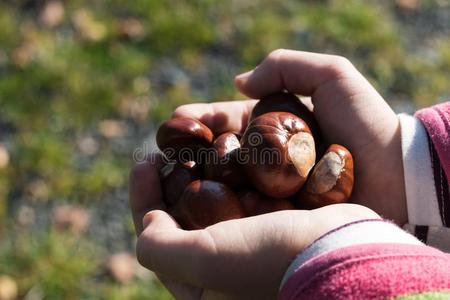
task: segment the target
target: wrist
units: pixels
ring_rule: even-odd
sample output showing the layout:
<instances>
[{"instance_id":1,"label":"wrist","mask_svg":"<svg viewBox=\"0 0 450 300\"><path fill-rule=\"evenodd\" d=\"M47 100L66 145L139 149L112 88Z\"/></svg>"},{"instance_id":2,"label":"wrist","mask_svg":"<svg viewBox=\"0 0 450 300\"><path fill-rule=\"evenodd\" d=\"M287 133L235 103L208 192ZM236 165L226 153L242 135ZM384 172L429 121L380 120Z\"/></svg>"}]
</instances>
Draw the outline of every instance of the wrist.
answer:
<instances>
[{"instance_id":1,"label":"wrist","mask_svg":"<svg viewBox=\"0 0 450 300\"><path fill-rule=\"evenodd\" d=\"M382 216L382 217L393 221L400 226L404 225L408 220L406 200L402 153L400 122L397 120L394 131L391 138L376 149L382 149L382 155L375 153L370 157L363 158L368 160L364 167L369 169L376 175L368 178L364 176L363 179L367 181L357 185L364 187L376 187L371 189L365 189L362 191L355 191L361 193L357 199L359 204L369 207ZM355 180L359 180L358 172L355 176ZM366 170L360 170L361 173Z\"/></svg>"},{"instance_id":2,"label":"wrist","mask_svg":"<svg viewBox=\"0 0 450 300\"><path fill-rule=\"evenodd\" d=\"M381 213L385 218L392 220L397 224L401 226L405 224L408 220L405 187L404 173L402 155L401 134L400 123L398 122L397 130L390 144L387 149L387 157L391 159L385 165L386 167L385 172L386 176L383 176L383 185L381 185L381 191L385 191L386 195L385 197L381 197L380 200L383 206Z\"/></svg>"}]
</instances>

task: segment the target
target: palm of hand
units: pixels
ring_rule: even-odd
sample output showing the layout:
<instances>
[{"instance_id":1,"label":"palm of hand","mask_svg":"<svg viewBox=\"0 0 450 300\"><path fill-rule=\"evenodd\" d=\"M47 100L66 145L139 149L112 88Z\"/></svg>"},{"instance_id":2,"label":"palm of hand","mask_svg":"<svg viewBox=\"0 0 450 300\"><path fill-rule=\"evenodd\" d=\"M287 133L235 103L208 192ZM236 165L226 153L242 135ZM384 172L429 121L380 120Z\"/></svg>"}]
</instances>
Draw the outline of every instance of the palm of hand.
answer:
<instances>
[{"instance_id":1,"label":"palm of hand","mask_svg":"<svg viewBox=\"0 0 450 300\"><path fill-rule=\"evenodd\" d=\"M185 231L179 228L175 221L162 211L154 211L144 216L144 223L149 224L138 238L137 255L141 264L159 274L163 282L177 298L184 299L272 299L276 298L281 278L292 260L302 249L327 232L350 222L371 218L378 218L377 214L365 207L352 204L337 204L310 211L282 211L248 218L222 222L208 227L203 230Z\"/></svg>"}]
</instances>

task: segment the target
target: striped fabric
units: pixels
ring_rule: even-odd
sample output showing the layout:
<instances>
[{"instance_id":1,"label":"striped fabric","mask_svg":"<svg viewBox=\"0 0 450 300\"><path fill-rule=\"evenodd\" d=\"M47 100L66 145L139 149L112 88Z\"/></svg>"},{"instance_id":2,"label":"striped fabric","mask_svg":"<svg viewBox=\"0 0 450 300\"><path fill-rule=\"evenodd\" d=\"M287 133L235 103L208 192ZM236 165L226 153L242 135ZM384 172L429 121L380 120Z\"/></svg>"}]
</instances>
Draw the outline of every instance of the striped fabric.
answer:
<instances>
[{"instance_id":1,"label":"striped fabric","mask_svg":"<svg viewBox=\"0 0 450 300\"><path fill-rule=\"evenodd\" d=\"M400 296L393 298L393 300L446 300L450 299L450 291L446 292L447 291L443 291L441 292L435 292L423 293Z\"/></svg>"},{"instance_id":2,"label":"striped fabric","mask_svg":"<svg viewBox=\"0 0 450 300\"><path fill-rule=\"evenodd\" d=\"M302 251L291 264L282 279L281 286L285 284L289 277L306 262L316 256L342 248L353 246L366 244L381 243L423 245L420 241L410 234L399 229L395 224L385 220L375 219L367 219L346 224L336 229L329 232L321 237Z\"/></svg>"},{"instance_id":3,"label":"striped fabric","mask_svg":"<svg viewBox=\"0 0 450 300\"><path fill-rule=\"evenodd\" d=\"M402 147L405 189L407 204L408 222L415 225L434 226L442 226L443 224L441 220L434 178L433 168L427 132L421 121L410 115L400 114L399 119L401 127L401 139Z\"/></svg>"},{"instance_id":4,"label":"striped fabric","mask_svg":"<svg viewBox=\"0 0 450 300\"><path fill-rule=\"evenodd\" d=\"M441 165L438 154L432 141L428 135L431 159L433 170L435 187L436 189L436 195L438 200L439 210L442 222L445 227L450 227L450 203L449 186L447 177L445 172ZM450 156L450 152L448 155Z\"/></svg>"},{"instance_id":5,"label":"striped fabric","mask_svg":"<svg viewBox=\"0 0 450 300\"><path fill-rule=\"evenodd\" d=\"M441 293L450 291L450 259L437 250L430 247L410 245L382 244L370 244L349 247L327 253L307 262L291 276L281 291L279 298L284 300L303 299L329 299L333 300L340 299L387 299L414 294L417 298L418 294Z\"/></svg>"},{"instance_id":6,"label":"striped fabric","mask_svg":"<svg viewBox=\"0 0 450 300\"><path fill-rule=\"evenodd\" d=\"M450 195L449 188L450 166L450 102L444 103L420 110L415 115L423 124L428 134L431 159L433 168L434 180L439 207L440 214L442 222L445 227L450 227Z\"/></svg>"}]
</instances>

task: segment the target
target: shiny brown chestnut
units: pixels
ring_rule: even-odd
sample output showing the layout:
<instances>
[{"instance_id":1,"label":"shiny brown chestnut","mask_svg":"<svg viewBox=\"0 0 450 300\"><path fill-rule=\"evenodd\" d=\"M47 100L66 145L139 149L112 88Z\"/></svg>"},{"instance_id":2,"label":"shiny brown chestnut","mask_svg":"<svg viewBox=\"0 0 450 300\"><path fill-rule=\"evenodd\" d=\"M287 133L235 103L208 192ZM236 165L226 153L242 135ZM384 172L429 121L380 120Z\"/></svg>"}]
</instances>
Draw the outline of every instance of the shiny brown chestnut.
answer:
<instances>
[{"instance_id":1,"label":"shiny brown chestnut","mask_svg":"<svg viewBox=\"0 0 450 300\"><path fill-rule=\"evenodd\" d=\"M164 199L165 204L169 207L173 206L178 201L187 185L196 180L201 178L201 169L195 162L192 161L184 163L169 163L164 166L160 171L162 187Z\"/></svg>"},{"instance_id":2,"label":"shiny brown chestnut","mask_svg":"<svg viewBox=\"0 0 450 300\"><path fill-rule=\"evenodd\" d=\"M271 112L288 112L293 114L297 116L303 120L308 126L312 133L315 140L316 145L321 144L322 140L320 128L313 114L300 100L297 96L291 93L283 92L277 92L279 93L274 93L260 99L254 107L250 116L249 121L250 122L257 117L266 113Z\"/></svg>"},{"instance_id":3,"label":"shiny brown chestnut","mask_svg":"<svg viewBox=\"0 0 450 300\"><path fill-rule=\"evenodd\" d=\"M190 230L201 229L219 222L234 219L245 217L244 210L235 193L222 183L208 180L197 180L192 182L187 186L178 202L176 204L171 212L172 215L183 228Z\"/></svg>"},{"instance_id":4,"label":"shiny brown chestnut","mask_svg":"<svg viewBox=\"0 0 450 300\"><path fill-rule=\"evenodd\" d=\"M234 132L227 132L222 134L214 140L212 148L212 155L209 159L209 161L204 162L205 166L205 179L222 182L231 188L244 185L246 181L245 176L237 160L237 155L239 155L240 145L239 137Z\"/></svg>"},{"instance_id":5,"label":"shiny brown chestnut","mask_svg":"<svg viewBox=\"0 0 450 300\"><path fill-rule=\"evenodd\" d=\"M268 197L259 192L252 190L247 190L239 193L238 196L241 203L247 216L254 216L267 213L283 210L288 210L295 209L293 205L289 200L285 199L279 199Z\"/></svg>"},{"instance_id":6,"label":"shiny brown chestnut","mask_svg":"<svg viewBox=\"0 0 450 300\"><path fill-rule=\"evenodd\" d=\"M158 129L156 137L156 141L159 148L169 159L174 159L185 162L194 160L195 162L198 149L203 148L207 148L211 146L213 139L213 133L208 127L198 120L196 119L184 117L170 119L163 123Z\"/></svg>"},{"instance_id":7,"label":"shiny brown chestnut","mask_svg":"<svg viewBox=\"0 0 450 300\"><path fill-rule=\"evenodd\" d=\"M323 157L319 160L305 186L301 192L297 200L301 204L305 205L310 208L316 208L332 204L347 202L351 195L354 181L353 160L351 153L343 146L336 144L332 144L327 150Z\"/></svg>"},{"instance_id":8,"label":"shiny brown chestnut","mask_svg":"<svg viewBox=\"0 0 450 300\"><path fill-rule=\"evenodd\" d=\"M251 181L255 188L269 196L276 198L286 198L296 193L304 184L310 171L315 163L316 156L314 140L309 128L305 122L294 114L283 112L271 112L262 115L254 119L248 126L241 140L241 153L242 163L246 172L247 176Z\"/></svg>"}]
</instances>

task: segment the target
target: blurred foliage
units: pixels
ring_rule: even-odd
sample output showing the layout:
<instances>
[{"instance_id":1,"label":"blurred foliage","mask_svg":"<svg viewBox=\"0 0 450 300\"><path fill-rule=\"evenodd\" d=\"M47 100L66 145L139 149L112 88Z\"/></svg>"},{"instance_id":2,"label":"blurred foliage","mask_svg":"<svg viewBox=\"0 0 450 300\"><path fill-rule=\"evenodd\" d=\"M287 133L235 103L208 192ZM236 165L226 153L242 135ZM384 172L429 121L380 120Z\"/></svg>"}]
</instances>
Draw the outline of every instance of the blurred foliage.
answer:
<instances>
[{"instance_id":1,"label":"blurred foliage","mask_svg":"<svg viewBox=\"0 0 450 300\"><path fill-rule=\"evenodd\" d=\"M74 296L79 294L80 286L88 284L86 281L93 273L96 267L96 254L94 249L85 244L85 242L75 237L64 234L60 234L56 232L42 233L35 235L20 232L16 232L3 239L0 249L0 273L5 273L17 278L21 278L20 283L20 289L25 291L33 289L45 291L46 298L55 299L70 298L75 299Z\"/></svg>"},{"instance_id":2,"label":"blurred foliage","mask_svg":"<svg viewBox=\"0 0 450 300\"><path fill-rule=\"evenodd\" d=\"M3 233L0 254L0 273L10 274L18 280L21 295L36 287L49 299L93 297L94 292L107 299L164 298L169 297L156 282L137 279L124 287L101 275L102 253L107 252L106 246L96 244L95 237L73 237L53 232L47 225L38 225L39 234L28 233L31 229L16 229L15 222L16 210L22 205L53 205L66 202L78 203L88 208L93 204L115 197L115 192L126 189L127 174L133 151L150 133L153 126L168 116L175 107L188 102L221 100L241 97L233 87L233 75L256 66L272 49L287 48L343 55L351 59L392 105L400 101L407 107L418 107L431 104L450 96L450 55L449 20L436 17L440 10L449 9L445 1L390 1L328 0L312 1L228 0L224 1L150 0L69 0L6 0L0 2L0 146L7 151L10 159L0 158L0 237Z\"/></svg>"},{"instance_id":3,"label":"blurred foliage","mask_svg":"<svg viewBox=\"0 0 450 300\"><path fill-rule=\"evenodd\" d=\"M19 231L4 237L0 249L0 274L8 274L14 278L18 278L20 295L35 299L43 298L48 299L153 299L170 299L169 295L157 281L150 281L142 279L138 279L125 286L119 285L112 280L97 280L103 275L100 267L102 250L97 248L91 243L75 235L70 235L53 230L46 232L42 232L37 235Z\"/></svg>"}]
</instances>

